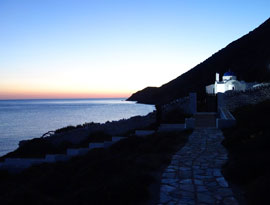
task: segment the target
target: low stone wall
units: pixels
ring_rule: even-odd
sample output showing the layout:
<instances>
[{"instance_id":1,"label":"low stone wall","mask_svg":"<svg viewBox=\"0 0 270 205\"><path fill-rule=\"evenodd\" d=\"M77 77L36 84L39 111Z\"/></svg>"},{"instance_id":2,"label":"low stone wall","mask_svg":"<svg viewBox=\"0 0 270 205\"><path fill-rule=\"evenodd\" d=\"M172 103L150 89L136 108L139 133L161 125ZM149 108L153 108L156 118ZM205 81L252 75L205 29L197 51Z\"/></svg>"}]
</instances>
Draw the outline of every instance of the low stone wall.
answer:
<instances>
[{"instance_id":1,"label":"low stone wall","mask_svg":"<svg viewBox=\"0 0 270 205\"><path fill-rule=\"evenodd\" d=\"M89 149L102 148L104 148L104 143L100 142L98 143L90 143L89 145Z\"/></svg>"},{"instance_id":2,"label":"low stone wall","mask_svg":"<svg viewBox=\"0 0 270 205\"><path fill-rule=\"evenodd\" d=\"M146 136L151 135L155 133L155 130L136 130L135 133L136 136Z\"/></svg>"},{"instance_id":3,"label":"low stone wall","mask_svg":"<svg viewBox=\"0 0 270 205\"><path fill-rule=\"evenodd\" d=\"M195 118L186 118L185 120L185 124L187 129L191 129L195 128Z\"/></svg>"},{"instance_id":4,"label":"low stone wall","mask_svg":"<svg viewBox=\"0 0 270 205\"><path fill-rule=\"evenodd\" d=\"M89 148L80 148L76 149L72 148L71 149L67 149L67 156L72 156L70 157L74 156L77 156L86 154L89 150Z\"/></svg>"},{"instance_id":5,"label":"low stone wall","mask_svg":"<svg viewBox=\"0 0 270 205\"><path fill-rule=\"evenodd\" d=\"M169 103L162 106L162 112L164 113L172 111L178 109L180 109L187 114L190 114L190 101L189 96L186 97L177 99Z\"/></svg>"},{"instance_id":6,"label":"low stone wall","mask_svg":"<svg viewBox=\"0 0 270 205\"><path fill-rule=\"evenodd\" d=\"M224 128L232 127L236 125L236 120L230 112L225 108L220 108L219 111L219 118L216 119L216 127L221 129Z\"/></svg>"},{"instance_id":7,"label":"low stone wall","mask_svg":"<svg viewBox=\"0 0 270 205\"><path fill-rule=\"evenodd\" d=\"M169 103L162 106L162 112L166 113L167 112L173 111L174 110L179 109L184 112L182 113L189 114L193 114L197 112L197 94L195 93L190 93L189 96L188 96L174 100Z\"/></svg>"},{"instance_id":8,"label":"low stone wall","mask_svg":"<svg viewBox=\"0 0 270 205\"><path fill-rule=\"evenodd\" d=\"M73 144L78 144L87 138L90 134L98 132L102 132L111 135L123 135L127 132L131 130L141 129L150 125L156 122L156 112L152 112L145 116L137 116L127 119L122 119L122 120L103 123L85 123L81 128L77 128L72 130L60 133L57 133L49 137L46 137L46 139L55 145L57 145L65 141L65 142L69 142Z\"/></svg>"},{"instance_id":9,"label":"low stone wall","mask_svg":"<svg viewBox=\"0 0 270 205\"><path fill-rule=\"evenodd\" d=\"M45 157L45 162L47 163L51 163L59 161L67 161L70 157L64 154L47 154Z\"/></svg>"},{"instance_id":10,"label":"low stone wall","mask_svg":"<svg viewBox=\"0 0 270 205\"><path fill-rule=\"evenodd\" d=\"M4 169L15 173L19 172L34 165L36 165L44 163L52 163L60 161L66 161L73 157L87 154L91 149L98 148L105 148L109 147L117 142L127 138L123 137L115 136L116 137L112 137L112 141L107 141L100 143L89 143L89 147L87 148L67 149L67 153L65 154L48 154L43 158L6 158L5 161L0 163L0 169Z\"/></svg>"},{"instance_id":11,"label":"low stone wall","mask_svg":"<svg viewBox=\"0 0 270 205\"><path fill-rule=\"evenodd\" d=\"M266 86L260 86L246 90L247 91L237 92L226 92L224 95L224 104L227 109L231 111L233 111L238 108L243 106L253 104L257 104L266 100L270 100L270 86L268 85L264 85Z\"/></svg>"},{"instance_id":12,"label":"low stone wall","mask_svg":"<svg viewBox=\"0 0 270 205\"><path fill-rule=\"evenodd\" d=\"M158 130L158 132L163 132L174 131L178 131L185 130L186 128L186 124L161 124Z\"/></svg>"}]
</instances>

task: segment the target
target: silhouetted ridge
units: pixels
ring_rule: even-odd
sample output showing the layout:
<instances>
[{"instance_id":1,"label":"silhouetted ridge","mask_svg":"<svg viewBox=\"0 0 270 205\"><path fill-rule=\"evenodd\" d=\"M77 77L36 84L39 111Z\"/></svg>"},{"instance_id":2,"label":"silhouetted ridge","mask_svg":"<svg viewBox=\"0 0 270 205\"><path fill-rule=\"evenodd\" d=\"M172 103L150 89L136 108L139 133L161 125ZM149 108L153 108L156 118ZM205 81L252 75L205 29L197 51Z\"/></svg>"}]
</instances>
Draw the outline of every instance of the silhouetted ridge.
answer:
<instances>
[{"instance_id":1,"label":"silhouetted ridge","mask_svg":"<svg viewBox=\"0 0 270 205\"><path fill-rule=\"evenodd\" d=\"M127 100L131 101L135 101L142 102L142 101L147 104L153 104L152 99L155 98L155 95L158 90L158 88L156 87L147 87L142 90L135 92L137 93L132 94L132 96Z\"/></svg>"},{"instance_id":2,"label":"silhouetted ridge","mask_svg":"<svg viewBox=\"0 0 270 205\"><path fill-rule=\"evenodd\" d=\"M182 75L158 88L146 88L133 94L128 100L138 101L138 102L151 104L166 103L177 98L185 96L190 92L196 92L202 95L205 91L205 86L213 83L215 79L215 73L217 72L222 75L230 69L230 71L235 73L239 80L244 80L248 82L262 82L270 80L270 18L262 24L259 27L233 42L190 70Z\"/></svg>"}]
</instances>

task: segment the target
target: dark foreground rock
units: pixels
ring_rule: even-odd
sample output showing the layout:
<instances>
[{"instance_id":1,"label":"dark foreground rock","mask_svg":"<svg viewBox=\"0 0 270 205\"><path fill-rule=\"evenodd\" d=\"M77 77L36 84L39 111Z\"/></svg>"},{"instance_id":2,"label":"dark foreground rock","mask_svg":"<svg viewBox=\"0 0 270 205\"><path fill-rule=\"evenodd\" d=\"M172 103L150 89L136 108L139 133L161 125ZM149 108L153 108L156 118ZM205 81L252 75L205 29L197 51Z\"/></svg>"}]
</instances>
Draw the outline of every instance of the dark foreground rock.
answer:
<instances>
[{"instance_id":1,"label":"dark foreground rock","mask_svg":"<svg viewBox=\"0 0 270 205\"><path fill-rule=\"evenodd\" d=\"M229 160L223 170L226 177L230 182L234 183L239 193L243 192L242 197L246 199L248 204L270 204L270 160L270 129L269 125L270 107L270 100L254 105L249 105L236 109L233 113L237 121L237 126L233 128L223 130L225 138L223 143L229 152Z\"/></svg>"},{"instance_id":2,"label":"dark foreground rock","mask_svg":"<svg viewBox=\"0 0 270 205\"><path fill-rule=\"evenodd\" d=\"M0 170L0 198L1 204L65 204L132 204L156 204L159 196L159 177L165 167L170 163L171 155L175 153L186 141L190 131L181 132L157 134L143 138L139 137L130 137L115 144L109 148L105 149L96 149L89 151L87 155L75 158L65 162L50 164L42 164L28 169L16 175L12 175Z\"/></svg>"}]
</instances>

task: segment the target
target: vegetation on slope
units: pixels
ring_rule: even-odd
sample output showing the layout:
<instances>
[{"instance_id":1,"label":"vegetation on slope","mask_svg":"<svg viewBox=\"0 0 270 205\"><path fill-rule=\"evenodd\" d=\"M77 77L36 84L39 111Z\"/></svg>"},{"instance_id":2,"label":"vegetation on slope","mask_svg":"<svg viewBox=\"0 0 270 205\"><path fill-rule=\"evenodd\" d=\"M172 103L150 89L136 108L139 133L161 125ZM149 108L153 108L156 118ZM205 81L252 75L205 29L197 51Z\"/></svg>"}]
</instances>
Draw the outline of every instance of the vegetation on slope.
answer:
<instances>
[{"instance_id":1,"label":"vegetation on slope","mask_svg":"<svg viewBox=\"0 0 270 205\"><path fill-rule=\"evenodd\" d=\"M65 154L68 147L69 148L79 148L88 147L89 143L92 142L98 142L109 141L111 140L111 136L102 132L97 132L91 134L84 140L77 144L74 144L70 142L66 141L60 142L62 143L56 144L52 143L48 138L35 138L27 141L22 145L14 151L7 154L2 157L0 157L0 161L2 161L6 158L44 158L46 154Z\"/></svg>"},{"instance_id":2,"label":"vegetation on slope","mask_svg":"<svg viewBox=\"0 0 270 205\"><path fill-rule=\"evenodd\" d=\"M54 132L62 136L55 135L48 137L34 138L34 139L23 141L17 149L9 153L4 156L0 157L0 161L4 161L5 158L44 158L46 154L65 154L68 148L87 148L91 142L98 142L111 141L112 135L107 134L102 131L91 132L85 135L87 136L80 141L76 141L76 143L72 143L69 138L65 140L65 135L70 134L70 130L73 132L72 137L74 139L79 137L82 133L82 129L79 129L84 125L79 125L77 126L70 126L58 129ZM155 130L159 127L159 123L185 123L185 118L191 117L190 115L186 115L181 109L177 108L169 111L163 112L161 114L159 122L155 122L147 126L140 127L140 129ZM120 136L127 136L131 135L136 130L132 129ZM62 138L58 143L54 143L57 138ZM96 124L96 127L101 126L103 125ZM81 132L76 132L77 129ZM89 132L86 129L85 132ZM115 128L120 128L115 126Z\"/></svg>"},{"instance_id":3,"label":"vegetation on slope","mask_svg":"<svg viewBox=\"0 0 270 205\"><path fill-rule=\"evenodd\" d=\"M45 164L30 168L17 175L11 175L2 171L0 173L0 196L1 204L105 204L154 204L158 200L159 192L159 177L165 167L169 164L171 157L186 141L190 131L180 132L157 134L143 138L135 137L130 137L127 139L119 142L107 149L96 149L89 152L86 156L75 158L66 162L51 164Z\"/></svg>"},{"instance_id":4,"label":"vegetation on slope","mask_svg":"<svg viewBox=\"0 0 270 205\"><path fill-rule=\"evenodd\" d=\"M233 113L237 121L237 126L233 128L225 129L224 130L225 139L223 143L229 152L229 160L223 170L227 179L243 188L248 204L270 204L270 197L269 199L270 191L270 128L269 124L270 108L270 101L265 101L265 102L255 105L246 106L238 109Z\"/></svg>"},{"instance_id":5,"label":"vegetation on slope","mask_svg":"<svg viewBox=\"0 0 270 205\"><path fill-rule=\"evenodd\" d=\"M191 115L187 114L186 114L180 109L174 109L172 110L171 110L165 113L163 113L161 118L160 122L164 124L183 124L185 123L185 119L191 117Z\"/></svg>"}]
</instances>

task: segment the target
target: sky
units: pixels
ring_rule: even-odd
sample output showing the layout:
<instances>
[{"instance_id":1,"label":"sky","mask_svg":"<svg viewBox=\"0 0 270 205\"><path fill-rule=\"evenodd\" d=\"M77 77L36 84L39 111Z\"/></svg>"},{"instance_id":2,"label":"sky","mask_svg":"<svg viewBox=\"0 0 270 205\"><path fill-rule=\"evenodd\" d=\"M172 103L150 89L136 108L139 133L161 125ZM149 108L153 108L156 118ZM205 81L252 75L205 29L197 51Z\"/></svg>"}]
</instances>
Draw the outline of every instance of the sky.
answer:
<instances>
[{"instance_id":1,"label":"sky","mask_svg":"<svg viewBox=\"0 0 270 205\"><path fill-rule=\"evenodd\" d=\"M203 61L228 44L253 30L270 17L270 0L228 0L224 1L210 0L73 0L0 0L0 99L73 98L128 97L133 93L148 86L160 86L177 77Z\"/></svg>"}]
</instances>

